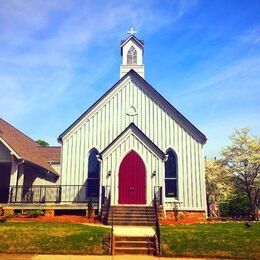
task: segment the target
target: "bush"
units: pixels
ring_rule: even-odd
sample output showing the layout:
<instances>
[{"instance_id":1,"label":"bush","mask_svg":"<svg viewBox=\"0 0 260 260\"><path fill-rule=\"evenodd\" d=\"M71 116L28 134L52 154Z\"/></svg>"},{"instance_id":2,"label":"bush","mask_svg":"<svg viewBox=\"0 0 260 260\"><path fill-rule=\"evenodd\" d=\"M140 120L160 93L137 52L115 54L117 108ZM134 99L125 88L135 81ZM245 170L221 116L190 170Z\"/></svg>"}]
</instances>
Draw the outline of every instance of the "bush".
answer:
<instances>
[{"instance_id":1,"label":"bush","mask_svg":"<svg viewBox=\"0 0 260 260\"><path fill-rule=\"evenodd\" d=\"M242 218L249 217L250 215L250 211L248 197L246 196L241 195L234 198L235 199L230 200L229 205L229 215L234 218Z\"/></svg>"},{"instance_id":2,"label":"bush","mask_svg":"<svg viewBox=\"0 0 260 260\"><path fill-rule=\"evenodd\" d=\"M36 218L37 217L45 215L43 214L45 213L41 210L31 210L26 212L26 217L31 218Z\"/></svg>"},{"instance_id":3,"label":"bush","mask_svg":"<svg viewBox=\"0 0 260 260\"><path fill-rule=\"evenodd\" d=\"M244 218L245 218L250 216L250 212L249 203L247 196L240 194L238 195L227 202L222 202L219 206L221 217Z\"/></svg>"},{"instance_id":4,"label":"bush","mask_svg":"<svg viewBox=\"0 0 260 260\"><path fill-rule=\"evenodd\" d=\"M21 215L18 213L13 212L15 213L8 213L3 215L7 218L18 217Z\"/></svg>"}]
</instances>

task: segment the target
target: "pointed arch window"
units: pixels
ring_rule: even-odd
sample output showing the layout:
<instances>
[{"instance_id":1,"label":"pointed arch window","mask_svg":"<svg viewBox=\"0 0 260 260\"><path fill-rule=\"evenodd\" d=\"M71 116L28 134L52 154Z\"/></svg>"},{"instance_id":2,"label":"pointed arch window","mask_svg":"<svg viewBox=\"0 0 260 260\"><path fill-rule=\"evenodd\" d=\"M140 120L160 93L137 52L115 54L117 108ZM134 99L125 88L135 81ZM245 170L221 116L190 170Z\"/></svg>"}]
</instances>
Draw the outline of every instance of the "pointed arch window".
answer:
<instances>
[{"instance_id":1,"label":"pointed arch window","mask_svg":"<svg viewBox=\"0 0 260 260\"><path fill-rule=\"evenodd\" d=\"M127 54L127 64L130 65L136 65L137 63L137 53L136 49L132 46L131 46Z\"/></svg>"},{"instance_id":2,"label":"pointed arch window","mask_svg":"<svg viewBox=\"0 0 260 260\"><path fill-rule=\"evenodd\" d=\"M99 154L97 150L96 149L92 149L89 154L88 161L88 171L87 190L87 197L99 197L100 175L100 163L97 158L98 154Z\"/></svg>"},{"instance_id":3,"label":"pointed arch window","mask_svg":"<svg viewBox=\"0 0 260 260\"><path fill-rule=\"evenodd\" d=\"M177 198L178 188L178 176L177 157L175 152L171 149L169 149L166 154L168 155L168 158L166 162L165 163L165 193L166 197Z\"/></svg>"}]
</instances>

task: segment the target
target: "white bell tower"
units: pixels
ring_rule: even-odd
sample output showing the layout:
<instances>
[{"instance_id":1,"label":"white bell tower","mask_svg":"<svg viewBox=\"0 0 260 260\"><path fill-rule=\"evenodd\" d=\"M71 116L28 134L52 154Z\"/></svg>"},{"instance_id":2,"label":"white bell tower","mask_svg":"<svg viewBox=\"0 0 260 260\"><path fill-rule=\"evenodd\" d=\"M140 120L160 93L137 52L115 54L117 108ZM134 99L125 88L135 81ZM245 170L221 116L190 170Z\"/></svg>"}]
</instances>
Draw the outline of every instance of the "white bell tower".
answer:
<instances>
[{"instance_id":1,"label":"white bell tower","mask_svg":"<svg viewBox=\"0 0 260 260\"><path fill-rule=\"evenodd\" d=\"M137 32L132 28L126 33L129 34L129 35L127 39L121 41L121 48L122 64L120 67L120 78L122 78L126 73L132 69L135 70L138 74L144 78L144 68L143 61L144 45L144 41L138 39L135 35Z\"/></svg>"}]
</instances>

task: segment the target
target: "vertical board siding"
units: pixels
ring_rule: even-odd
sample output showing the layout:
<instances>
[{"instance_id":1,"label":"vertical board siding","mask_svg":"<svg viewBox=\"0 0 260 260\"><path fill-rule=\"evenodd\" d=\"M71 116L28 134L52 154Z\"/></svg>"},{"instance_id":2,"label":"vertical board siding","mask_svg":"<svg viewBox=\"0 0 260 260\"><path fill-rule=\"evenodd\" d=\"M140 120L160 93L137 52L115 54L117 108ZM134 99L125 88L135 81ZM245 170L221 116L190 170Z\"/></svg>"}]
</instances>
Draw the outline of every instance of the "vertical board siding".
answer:
<instances>
[{"instance_id":1,"label":"vertical board siding","mask_svg":"<svg viewBox=\"0 0 260 260\"><path fill-rule=\"evenodd\" d=\"M88 165L88 153L94 147L100 152L106 147L133 121L164 153L170 147L176 152L178 159L178 174L179 178L178 183L179 199L181 202L181 208L186 209L191 208L196 209L201 209L205 207L205 200L204 202L205 191L203 165L203 147L165 111L154 100L147 96L144 90L135 85L130 79L125 84L119 87L111 94L109 98L92 113L81 121L64 136L63 141L63 146L62 184L82 184L86 182ZM157 170L161 185L164 185L164 165L138 140L133 135L123 142L118 149L114 150L111 155L103 161L103 185L106 185L107 179L107 172L111 169L112 177L112 182L117 180L118 170L118 165L122 159L120 156L131 149L135 149L140 152L148 170L147 177L151 188L157 182L151 178L152 171ZM129 116L125 113L127 113L132 104L137 110L137 115ZM114 196L117 192L116 185L114 188ZM148 187L149 192L151 197L151 191ZM166 198L166 202L171 200Z\"/></svg>"}]
</instances>

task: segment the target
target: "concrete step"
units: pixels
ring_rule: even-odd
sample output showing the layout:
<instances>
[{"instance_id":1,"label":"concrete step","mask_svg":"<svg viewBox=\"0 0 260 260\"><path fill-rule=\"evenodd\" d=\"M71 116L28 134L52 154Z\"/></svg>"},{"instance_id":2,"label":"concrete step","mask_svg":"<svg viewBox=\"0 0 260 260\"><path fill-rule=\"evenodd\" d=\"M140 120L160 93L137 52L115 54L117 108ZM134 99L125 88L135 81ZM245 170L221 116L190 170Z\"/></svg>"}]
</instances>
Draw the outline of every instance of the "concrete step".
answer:
<instances>
[{"instance_id":1,"label":"concrete step","mask_svg":"<svg viewBox=\"0 0 260 260\"><path fill-rule=\"evenodd\" d=\"M144 248L154 248L154 242L152 241L115 241L115 247L118 248L132 247L139 248L139 247Z\"/></svg>"},{"instance_id":2,"label":"concrete step","mask_svg":"<svg viewBox=\"0 0 260 260\"><path fill-rule=\"evenodd\" d=\"M114 243L114 253L117 254L130 254L151 255L155 255L155 243L154 236L122 236L118 235L113 238L115 238Z\"/></svg>"},{"instance_id":3,"label":"concrete step","mask_svg":"<svg viewBox=\"0 0 260 260\"><path fill-rule=\"evenodd\" d=\"M149 242L154 241L154 237L150 236L151 237L143 236L115 236L115 242L122 241L134 241L134 242L138 241L142 242L143 241L147 241Z\"/></svg>"},{"instance_id":4,"label":"concrete step","mask_svg":"<svg viewBox=\"0 0 260 260\"><path fill-rule=\"evenodd\" d=\"M120 254L129 254L146 255L155 255L155 249L153 248L145 248L129 247L115 247L114 253L117 255Z\"/></svg>"}]
</instances>

